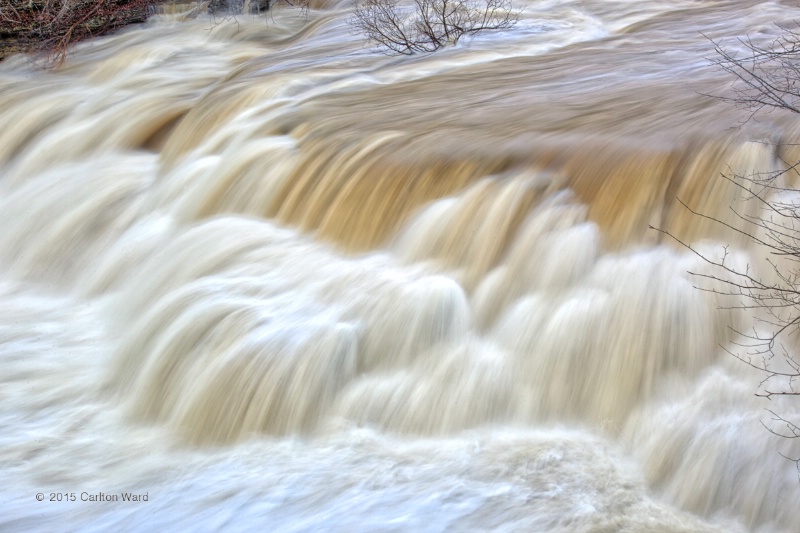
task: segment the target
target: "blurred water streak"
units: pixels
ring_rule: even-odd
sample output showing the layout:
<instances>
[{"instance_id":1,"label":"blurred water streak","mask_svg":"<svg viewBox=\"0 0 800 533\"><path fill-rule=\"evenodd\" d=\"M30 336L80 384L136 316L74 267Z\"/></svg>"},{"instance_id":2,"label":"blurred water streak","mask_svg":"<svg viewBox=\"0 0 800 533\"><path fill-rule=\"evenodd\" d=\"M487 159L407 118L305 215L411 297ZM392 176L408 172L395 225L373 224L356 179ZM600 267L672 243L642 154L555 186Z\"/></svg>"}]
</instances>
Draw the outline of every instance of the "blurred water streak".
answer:
<instances>
[{"instance_id":1,"label":"blurred water streak","mask_svg":"<svg viewBox=\"0 0 800 533\"><path fill-rule=\"evenodd\" d=\"M705 265L646 227L663 227L715 254L731 243L729 262L758 269L762 253L734 233L690 215L676 198L709 215L735 223L730 207L754 209L720 173L779 170L795 158L799 122L777 113L732 129L748 115L705 94L727 94L731 80L707 65L711 39L769 39L800 12L791 2L615 1L525 2L521 23L512 31L475 37L431 56L402 58L382 56L348 30L346 5L326 5L302 18L288 9L265 19L179 21L176 13L76 49L64 66L44 72L20 56L0 64L0 454L0 530L213 530L440 531L793 531L800 522L800 490L793 466L778 454L800 456L800 443L775 438L762 428L765 403L752 396L760 377L723 352L736 341L729 326L749 327L752 316L717 310L721 300L695 289L687 270L702 271ZM50 492L149 492L148 503L49 502ZM796 417L797 402L774 398L769 407Z\"/></svg>"}]
</instances>

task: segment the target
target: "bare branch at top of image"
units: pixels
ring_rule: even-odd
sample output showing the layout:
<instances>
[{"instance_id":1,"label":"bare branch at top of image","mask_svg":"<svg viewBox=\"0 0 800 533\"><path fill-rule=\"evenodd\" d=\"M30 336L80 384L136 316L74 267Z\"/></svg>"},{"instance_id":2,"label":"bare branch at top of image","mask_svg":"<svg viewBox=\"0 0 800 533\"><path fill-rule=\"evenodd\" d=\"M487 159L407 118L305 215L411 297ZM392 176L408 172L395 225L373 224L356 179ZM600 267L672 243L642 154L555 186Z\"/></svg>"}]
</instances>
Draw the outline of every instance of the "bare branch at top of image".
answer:
<instances>
[{"instance_id":1,"label":"bare branch at top of image","mask_svg":"<svg viewBox=\"0 0 800 533\"><path fill-rule=\"evenodd\" d=\"M410 54L433 52L449 44L455 44L465 35L470 35L486 31L507 29L513 27L519 19L519 12L514 10L510 0L414 0L408 5L402 5L396 0L357 0L350 23L357 33L365 35L368 40L390 54Z\"/></svg>"}]
</instances>

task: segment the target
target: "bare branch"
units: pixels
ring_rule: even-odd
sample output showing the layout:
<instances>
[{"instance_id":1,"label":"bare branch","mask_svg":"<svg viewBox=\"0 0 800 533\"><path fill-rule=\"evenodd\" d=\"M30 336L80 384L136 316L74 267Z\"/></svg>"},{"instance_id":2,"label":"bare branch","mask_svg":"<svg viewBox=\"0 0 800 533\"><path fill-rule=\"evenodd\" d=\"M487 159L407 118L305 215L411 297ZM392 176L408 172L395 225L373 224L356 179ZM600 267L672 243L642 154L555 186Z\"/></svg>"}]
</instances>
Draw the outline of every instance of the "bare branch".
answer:
<instances>
[{"instance_id":1,"label":"bare branch","mask_svg":"<svg viewBox=\"0 0 800 533\"><path fill-rule=\"evenodd\" d=\"M709 39L714 47L715 57L709 59L710 62L734 77L737 81L732 85L733 97L719 97L750 112L747 122L762 110L780 109L800 114L800 33L794 30L783 29L781 35L766 45L758 45L751 38L739 39L738 44L742 50L732 51L718 42Z\"/></svg>"},{"instance_id":2,"label":"bare branch","mask_svg":"<svg viewBox=\"0 0 800 533\"><path fill-rule=\"evenodd\" d=\"M506 29L515 25L520 14L512 9L511 0L413 0L410 5L400 6L398 0L357 0L350 23L355 32L365 35L367 39L381 48L387 53L409 55L436 51L445 45L457 43L463 36L485 31Z\"/></svg>"},{"instance_id":3,"label":"bare branch","mask_svg":"<svg viewBox=\"0 0 800 533\"><path fill-rule=\"evenodd\" d=\"M23 49L31 51L43 51L49 53L53 63L60 63L65 57L69 47L73 43L83 39L107 33L121 26L144 21L150 13L149 8L156 4L159 0L0 0L0 33L4 38L6 46L11 42L20 43ZM4 43L0 40L0 59L6 52L1 48Z\"/></svg>"}]
</instances>

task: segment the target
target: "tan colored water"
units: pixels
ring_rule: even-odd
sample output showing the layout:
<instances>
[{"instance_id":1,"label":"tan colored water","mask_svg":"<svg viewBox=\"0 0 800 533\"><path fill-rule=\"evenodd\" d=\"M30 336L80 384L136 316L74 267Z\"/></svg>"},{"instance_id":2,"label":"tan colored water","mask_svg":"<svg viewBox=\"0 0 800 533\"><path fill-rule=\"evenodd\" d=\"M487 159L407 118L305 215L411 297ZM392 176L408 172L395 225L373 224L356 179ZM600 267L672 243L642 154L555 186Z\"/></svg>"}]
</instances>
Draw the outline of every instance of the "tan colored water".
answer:
<instances>
[{"instance_id":1,"label":"tan colored water","mask_svg":"<svg viewBox=\"0 0 800 533\"><path fill-rule=\"evenodd\" d=\"M162 17L149 25L78 47L63 67L43 72L21 56L0 63L0 487L0 530L385 531L800 531L800 480L785 455L800 456L800 443L776 438L763 428L767 407L797 417L797 401L754 397L761 376L724 353L733 341L728 325L749 327L753 317L716 310L720 302L695 288L687 270L703 269L699 261L646 227L662 226L715 255L731 242L732 261L757 267L763 254L731 233L691 216L674 198L710 215L733 221L729 208L752 209L719 173L775 170L796 153L797 119L772 113L736 129L747 114L698 93L725 93L731 80L706 65L712 49L706 39L767 38L800 13L791 2L615 1L527 1L519 27L507 33L482 36L428 57L390 58L370 49L346 27L346 5L311 11L306 21L285 10L269 21L247 18L219 23ZM125 491L148 494L148 502L81 502L81 498ZM54 493L75 493L76 501L49 502Z\"/></svg>"}]
</instances>

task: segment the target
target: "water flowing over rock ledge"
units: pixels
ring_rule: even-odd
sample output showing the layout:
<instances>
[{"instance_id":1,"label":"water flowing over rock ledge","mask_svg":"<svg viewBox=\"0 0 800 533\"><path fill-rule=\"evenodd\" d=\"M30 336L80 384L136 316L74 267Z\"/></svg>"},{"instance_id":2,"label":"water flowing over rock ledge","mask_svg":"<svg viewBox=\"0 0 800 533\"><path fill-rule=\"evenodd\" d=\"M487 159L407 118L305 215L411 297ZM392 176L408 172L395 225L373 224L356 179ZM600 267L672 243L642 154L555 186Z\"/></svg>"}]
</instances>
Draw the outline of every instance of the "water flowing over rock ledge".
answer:
<instances>
[{"instance_id":1,"label":"water flowing over rock ledge","mask_svg":"<svg viewBox=\"0 0 800 533\"><path fill-rule=\"evenodd\" d=\"M462 43L435 56L403 59L382 56L346 30L346 11L311 11L305 21L282 11L266 31L262 20L221 21L156 18L150 24L81 46L57 69L43 71L16 59L0 63L0 302L0 482L14 490L0 501L0 530L170 529L189 523L203 530L254 529L268 522L275 530L792 531L800 519L799 483L785 456L798 455L797 442L773 438L761 425L765 400L753 397L757 378L724 350L738 341L730 328L750 324L753 316L719 308L716 295L696 290L687 271L705 272L696 258L647 229L648 223L671 230L711 255L729 243L728 264L763 269L753 244L691 216L675 199L724 220L733 204L749 213L720 172L780 169L797 155L798 122L776 114L736 131L741 112L700 94L726 90L729 80L702 65L704 29L735 36L796 16L796 8L773 3L624 2L528 2L521 27L538 31ZM148 494L146 501L38 504L35 493ZM798 407L778 397L769 404L794 417Z\"/></svg>"}]
</instances>

